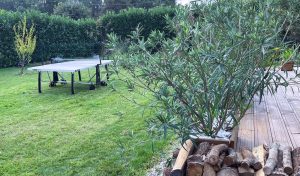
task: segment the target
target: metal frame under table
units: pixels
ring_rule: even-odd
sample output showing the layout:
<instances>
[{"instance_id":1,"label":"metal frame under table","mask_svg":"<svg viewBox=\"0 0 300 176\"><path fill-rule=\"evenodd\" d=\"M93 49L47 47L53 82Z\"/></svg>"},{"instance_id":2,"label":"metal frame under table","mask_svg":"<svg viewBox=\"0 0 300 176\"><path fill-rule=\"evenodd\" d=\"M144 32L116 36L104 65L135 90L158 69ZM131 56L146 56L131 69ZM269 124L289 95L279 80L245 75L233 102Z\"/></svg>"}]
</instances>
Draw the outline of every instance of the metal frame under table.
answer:
<instances>
[{"instance_id":1,"label":"metal frame under table","mask_svg":"<svg viewBox=\"0 0 300 176\"><path fill-rule=\"evenodd\" d=\"M48 76L50 80L50 87L55 86L57 82L58 83L66 84L67 82L60 73L65 73L63 72L71 73L71 94L74 94L74 83L85 84L89 84L91 89L95 88L94 84L91 80L95 77L96 77L96 85L101 85L102 81L101 82L100 67L104 66L106 70L106 75L107 81L109 78L108 69L108 65L112 63L112 60L87 59L82 59L80 60L76 60L58 63L39 66L27 68L29 69L27 70L38 71L38 92L41 93L42 72L47 72ZM81 79L81 73L80 71L95 67L96 71L94 75L91 77L89 73L90 79L88 82L82 82ZM74 77L75 72L79 72L78 73L79 82L75 82ZM53 72L53 79L52 81L49 75L49 72ZM62 79L63 80L59 80L59 75Z\"/></svg>"}]
</instances>

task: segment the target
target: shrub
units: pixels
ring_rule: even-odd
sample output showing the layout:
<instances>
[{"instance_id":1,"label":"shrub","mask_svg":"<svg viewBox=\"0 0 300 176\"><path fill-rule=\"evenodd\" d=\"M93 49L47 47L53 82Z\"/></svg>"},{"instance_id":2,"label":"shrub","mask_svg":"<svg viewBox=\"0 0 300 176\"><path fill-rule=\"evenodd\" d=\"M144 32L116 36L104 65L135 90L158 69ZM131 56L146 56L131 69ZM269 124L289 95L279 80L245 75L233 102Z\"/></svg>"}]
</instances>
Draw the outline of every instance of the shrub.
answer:
<instances>
[{"instance_id":1,"label":"shrub","mask_svg":"<svg viewBox=\"0 0 300 176\"><path fill-rule=\"evenodd\" d=\"M66 0L68 1L58 3L58 4L54 9L54 14L69 17L76 20L83 18L86 18L91 17L91 10L82 3L77 0Z\"/></svg>"},{"instance_id":2,"label":"shrub","mask_svg":"<svg viewBox=\"0 0 300 176\"><path fill-rule=\"evenodd\" d=\"M151 32L151 31L156 30L164 31L167 36L172 36L172 33L166 28L167 26L165 18L166 15L170 16L174 16L175 10L174 8L161 6L162 7L156 7L148 10L140 8L130 8L126 10L123 10L118 13L110 12L104 15L100 19L100 25L102 29L102 33L103 37L107 34L112 32L121 37L126 38L138 25L142 26L143 30L142 29L141 35L147 38Z\"/></svg>"},{"instance_id":3,"label":"shrub","mask_svg":"<svg viewBox=\"0 0 300 176\"><path fill-rule=\"evenodd\" d=\"M287 47L280 36L283 29L283 21L292 19L288 12L284 12L271 1L234 1L220 0L210 4L178 9L174 18L167 19L169 28L177 33L173 39L165 38L164 33L157 31L152 32L146 40L139 29L131 33L130 42L119 50L118 46L123 46L115 34L110 34L108 48L115 50L112 56L116 64L121 65L131 77L125 77L125 81L135 85L136 91L148 97L150 92L153 96L153 102L148 106L154 108L155 116L151 122L153 130L156 127L164 132L168 129L175 131L177 135L184 140L193 136L204 135L216 137L221 129L225 130L238 124L250 106L254 96L257 94L262 97L266 89L273 93L279 85L288 85L278 72L278 67ZM296 56L294 49L288 56L288 60Z\"/></svg>"},{"instance_id":4,"label":"shrub","mask_svg":"<svg viewBox=\"0 0 300 176\"><path fill-rule=\"evenodd\" d=\"M91 19L77 20L77 21L64 17L52 15L50 16L46 14L35 11L31 11L23 13L0 10L0 53L4 56L0 58L0 67L6 67L16 65L18 56L14 48L14 36L13 27L17 22L21 20L22 16L27 16L28 25L35 24L37 40L36 49L32 57L32 62L40 62L48 60L52 57L59 56L67 57L82 56L89 56L93 53L97 53L99 50L99 33L97 29L97 25L95 21Z\"/></svg>"},{"instance_id":5,"label":"shrub","mask_svg":"<svg viewBox=\"0 0 300 176\"><path fill-rule=\"evenodd\" d=\"M23 20L17 23L19 24L14 25L13 29L15 34L15 48L17 52L19 59L19 66L21 67L20 74L21 75L23 74L25 65L26 65L30 62L32 58L31 57L36 47L36 43L35 28L34 23L28 30L27 25L27 20L26 16L22 19Z\"/></svg>"}]
</instances>

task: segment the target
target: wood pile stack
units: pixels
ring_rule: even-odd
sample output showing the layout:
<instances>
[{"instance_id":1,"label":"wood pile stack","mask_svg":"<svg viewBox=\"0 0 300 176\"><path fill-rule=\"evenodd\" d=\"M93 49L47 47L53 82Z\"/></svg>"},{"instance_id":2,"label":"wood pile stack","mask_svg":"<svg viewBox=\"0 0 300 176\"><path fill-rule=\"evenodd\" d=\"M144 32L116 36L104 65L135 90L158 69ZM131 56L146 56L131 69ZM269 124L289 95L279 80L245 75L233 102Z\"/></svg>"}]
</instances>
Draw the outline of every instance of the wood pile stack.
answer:
<instances>
[{"instance_id":1,"label":"wood pile stack","mask_svg":"<svg viewBox=\"0 0 300 176\"><path fill-rule=\"evenodd\" d=\"M174 152L173 156L176 160L172 168L166 168L164 174L166 176L208 176L255 176L273 175L272 176L300 175L300 148L292 149L291 147L282 145L275 143L271 145L269 149L263 145L256 147L251 151L249 148L243 147L237 152L226 144L213 144L206 142L202 142L195 146L192 141L188 140L180 150Z\"/></svg>"}]
</instances>

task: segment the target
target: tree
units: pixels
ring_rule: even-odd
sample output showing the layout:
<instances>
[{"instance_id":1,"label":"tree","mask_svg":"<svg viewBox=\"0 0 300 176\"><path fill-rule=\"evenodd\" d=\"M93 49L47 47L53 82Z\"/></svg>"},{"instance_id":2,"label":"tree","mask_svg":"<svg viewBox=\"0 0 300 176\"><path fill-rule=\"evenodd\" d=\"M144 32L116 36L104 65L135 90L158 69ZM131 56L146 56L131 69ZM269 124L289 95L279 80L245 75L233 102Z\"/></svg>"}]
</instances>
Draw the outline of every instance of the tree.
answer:
<instances>
[{"instance_id":1,"label":"tree","mask_svg":"<svg viewBox=\"0 0 300 176\"><path fill-rule=\"evenodd\" d=\"M67 16L71 18L76 20L78 19L91 17L91 10L81 2L77 0L67 0L66 2L62 2L58 3L58 4L54 9L54 14L58 15Z\"/></svg>"},{"instance_id":2,"label":"tree","mask_svg":"<svg viewBox=\"0 0 300 176\"><path fill-rule=\"evenodd\" d=\"M147 39L140 35L141 31L139 27L132 33L130 38L123 45L116 35L110 33L108 48L113 51L112 57L118 68L122 67L127 72L119 78L125 77L124 81L132 87L136 87L135 91L147 97L151 94L149 108L153 108L156 116L148 123L152 124L151 131L157 127L165 134L168 128L172 130L183 140L195 136L204 135L214 137L219 136L219 131L236 126L250 106L254 96L257 95L261 98L266 92L274 93L281 84L286 87L287 83L279 73L280 63L288 47L281 35L284 23L292 18L287 11L283 11L276 5L275 1L235 1L220 0L210 4L195 5L191 7L180 7L173 19L167 18L169 28L177 35L173 38L165 38L164 33L154 30ZM286 57L286 61L296 57L296 48ZM117 70L118 75L124 73Z\"/></svg>"},{"instance_id":3,"label":"tree","mask_svg":"<svg viewBox=\"0 0 300 176\"><path fill-rule=\"evenodd\" d=\"M27 22L26 15L24 18L15 25L14 25L13 29L15 34L15 46L19 59L19 66L21 67L20 71L20 75L23 75L24 71L24 67L30 62L32 58L31 57L36 47L36 37L34 33L35 33L35 27L33 23L29 29L27 27Z\"/></svg>"}]
</instances>

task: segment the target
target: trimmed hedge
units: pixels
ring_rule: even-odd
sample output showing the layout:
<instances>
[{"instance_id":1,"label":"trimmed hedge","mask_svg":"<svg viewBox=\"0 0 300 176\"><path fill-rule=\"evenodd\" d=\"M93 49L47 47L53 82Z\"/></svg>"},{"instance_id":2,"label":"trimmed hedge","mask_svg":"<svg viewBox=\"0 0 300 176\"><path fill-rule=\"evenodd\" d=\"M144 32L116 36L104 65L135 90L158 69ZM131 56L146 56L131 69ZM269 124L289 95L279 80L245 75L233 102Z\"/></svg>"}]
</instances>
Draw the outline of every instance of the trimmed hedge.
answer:
<instances>
[{"instance_id":1,"label":"trimmed hedge","mask_svg":"<svg viewBox=\"0 0 300 176\"><path fill-rule=\"evenodd\" d=\"M32 62L40 62L48 60L52 57L59 56L67 57L80 56L88 56L99 51L99 33L97 29L96 21L89 19L75 21L64 17L52 15L51 16L39 12L33 11L23 13L0 10L0 67L4 67L13 66L17 64L18 57L14 45L14 37L13 26L26 14L29 25L33 22L36 28L37 42L37 47L34 53Z\"/></svg>"},{"instance_id":2,"label":"trimmed hedge","mask_svg":"<svg viewBox=\"0 0 300 176\"><path fill-rule=\"evenodd\" d=\"M32 62L41 62L46 61L53 57L59 56L64 57L83 57L100 52L101 42L105 40L107 34L113 32L125 39L139 24L143 27L142 33L146 38L152 30L158 30L165 31L166 35L170 37L174 34L166 28L165 15L173 16L175 13L175 8L162 6L150 9L132 8L127 10L123 10L118 13L110 12L104 15L97 21L92 19L74 20L62 16L50 15L35 11L30 11L22 13L18 12L11 12L3 10L0 10L0 68L3 67L16 66L18 59L14 44L14 37L13 26L25 16L27 16L28 26L33 22L36 27L37 43L37 47L33 55Z\"/></svg>"},{"instance_id":3,"label":"trimmed hedge","mask_svg":"<svg viewBox=\"0 0 300 176\"><path fill-rule=\"evenodd\" d=\"M151 32L151 31L156 30L164 31L168 37L172 37L173 33L167 29L167 25L166 23L165 16L168 15L172 17L175 13L175 8L173 7L160 6L146 10L141 8L130 8L126 10L123 10L118 13L110 12L100 17L100 24L103 35L113 32L117 35L123 38L129 37L127 36L131 34L131 31L135 30L138 25L139 25L143 28L142 35L147 38Z\"/></svg>"}]
</instances>

